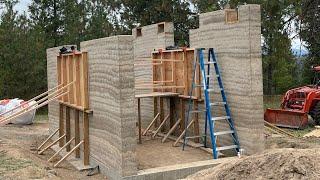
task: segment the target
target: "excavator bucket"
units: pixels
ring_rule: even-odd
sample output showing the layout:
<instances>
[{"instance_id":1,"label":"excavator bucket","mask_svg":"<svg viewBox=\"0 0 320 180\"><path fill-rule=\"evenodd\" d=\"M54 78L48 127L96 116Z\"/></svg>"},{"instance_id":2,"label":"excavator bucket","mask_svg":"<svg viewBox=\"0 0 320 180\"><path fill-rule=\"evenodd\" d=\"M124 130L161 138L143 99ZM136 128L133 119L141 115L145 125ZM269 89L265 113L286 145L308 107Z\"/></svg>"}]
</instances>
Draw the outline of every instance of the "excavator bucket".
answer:
<instances>
[{"instance_id":1,"label":"excavator bucket","mask_svg":"<svg viewBox=\"0 0 320 180\"><path fill-rule=\"evenodd\" d=\"M301 128L305 127L308 123L308 117L307 113L302 112L298 111L287 110L281 109L267 109L264 115L264 117L265 121L266 121L277 126L282 127L297 128Z\"/></svg>"}]
</instances>

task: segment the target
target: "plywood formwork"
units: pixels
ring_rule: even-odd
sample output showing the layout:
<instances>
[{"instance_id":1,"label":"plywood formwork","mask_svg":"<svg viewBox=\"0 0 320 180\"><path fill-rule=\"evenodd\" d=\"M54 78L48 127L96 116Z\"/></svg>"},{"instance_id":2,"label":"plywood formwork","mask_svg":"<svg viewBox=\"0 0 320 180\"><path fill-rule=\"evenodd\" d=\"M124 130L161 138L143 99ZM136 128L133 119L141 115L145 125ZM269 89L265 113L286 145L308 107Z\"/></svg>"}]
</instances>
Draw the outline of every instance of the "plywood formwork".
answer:
<instances>
[{"instance_id":1,"label":"plywood formwork","mask_svg":"<svg viewBox=\"0 0 320 180\"><path fill-rule=\"evenodd\" d=\"M174 28L172 22L163 22L159 23L146 26L134 28L132 32L134 47L134 60L135 68L134 66L135 76L135 82L146 82L150 84L152 81L152 64L150 60L151 54L152 51L160 49L164 49L168 46L174 45ZM142 112L141 110L142 123L143 127L146 127L154 117L154 100L151 98L145 98L141 100L141 106ZM137 95L142 94L146 94L154 91L150 88L146 89L136 89L135 94Z\"/></svg>"},{"instance_id":2,"label":"plywood formwork","mask_svg":"<svg viewBox=\"0 0 320 180\"><path fill-rule=\"evenodd\" d=\"M168 92L179 93L181 98L182 97L188 98L189 94L192 87L193 71L195 59L196 54L194 49L180 48L182 49L170 50L160 50L152 52L152 59L150 59L153 64L153 81L152 79L153 87L153 92ZM199 64L196 64L197 74L196 72L195 80L197 84L200 84L201 80L199 68ZM195 99L201 99L201 88L197 87L193 94Z\"/></svg>"},{"instance_id":3,"label":"plywood formwork","mask_svg":"<svg viewBox=\"0 0 320 180\"><path fill-rule=\"evenodd\" d=\"M238 20L231 23L227 21L227 17L230 10L223 10L200 14L200 25L199 29L190 30L190 43L193 48L201 47L205 48L214 47L220 67L225 89L240 141L241 146L247 154L251 154L262 151L264 147L263 130L263 97L262 74L261 45L261 24L260 5L244 5L239 7L237 13ZM221 113L222 109L217 108L216 112ZM203 129L203 120L201 126Z\"/></svg>"},{"instance_id":4,"label":"plywood formwork","mask_svg":"<svg viewBox=\"0 0 320 180\"><path fill-rule=\"evenodd\" d=\"M74 45L63 45L65 46L61 46L47 49L46 51L47 57L47 73L48 85L48 89L51 89L57 86L58 82L57 69L58 69L57 64L57 56L59 56L59 50L63 47L65 47L69 49L73 46L73 47L77 47ZM59 112L60 110L58 101L54 101L49 103L48 107L49 125L49 131L51 135L55 130L59 128ZM53 137L57 139L57 135Z\"/></svg>"},{"instance_id":5,"label":"plywood formwork","mask_svg":"<svg viewBox=\"0 0 320 180\"><path fill-rule=\"evenodd\" d=\"M57 58L57 80L59 85L61 84L64 86L71 83L73 84L67 88L69 89L64 90L69 92L60 99L60 103L81 110L85 110L89 109L88 92L88 60L87 56L88 56L87 52L75 52L71 53L65 54L60 54Z\"/></svg>"}]
</instances>

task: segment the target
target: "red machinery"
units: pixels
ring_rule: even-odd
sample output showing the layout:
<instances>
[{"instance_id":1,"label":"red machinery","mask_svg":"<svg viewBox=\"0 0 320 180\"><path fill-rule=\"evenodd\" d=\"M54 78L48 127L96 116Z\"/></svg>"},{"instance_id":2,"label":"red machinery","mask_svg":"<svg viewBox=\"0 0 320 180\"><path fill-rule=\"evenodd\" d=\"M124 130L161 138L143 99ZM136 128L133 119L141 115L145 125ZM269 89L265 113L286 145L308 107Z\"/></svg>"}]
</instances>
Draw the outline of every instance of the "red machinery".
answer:
<instances>
[{"instance_id":1,"label":"red machinery","mask_svg":"<svg viewBox=\"0 0 320 180\"><path fill-rule=\"evenodd\" d=\"M316 76L314 85L310 85L288 90L282 100L281 109L267 109L264 115L264 119L268 122L277 125L277 126L295 128L301 128L305 127L308 123L308 114L313 118L316 124L320 124L320 82L318 77ZM320 66L311 68L316 72L320 72Z\"/></svg>"}]
</instances>

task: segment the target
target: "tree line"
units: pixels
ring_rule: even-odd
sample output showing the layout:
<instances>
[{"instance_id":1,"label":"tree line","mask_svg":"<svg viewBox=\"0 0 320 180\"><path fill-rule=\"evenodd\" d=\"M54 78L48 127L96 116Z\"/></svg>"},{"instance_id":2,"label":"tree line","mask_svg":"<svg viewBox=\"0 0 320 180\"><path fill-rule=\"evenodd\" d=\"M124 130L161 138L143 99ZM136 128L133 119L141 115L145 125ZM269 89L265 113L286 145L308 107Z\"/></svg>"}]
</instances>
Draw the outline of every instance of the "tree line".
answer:
<instances>
[{"instance_id":1,"label":"tree line","mask_svg":"<svg viewBox=\"0 0 320 180\"><path fill-rule=\"evenodd\" d=\"M0 20L0 99L18 97L27 99L47 89L46 66L46 49L52 47L68 44L75 44L79 45L81 41L122 34L131 34L131 29L137 26L143 26L164 21L173 21L175 29L175 43L179 46L189 46L188 29L198 28L198 14L223 9L226 5L236 9L239 5L252 3L261 5L262 14L263 60L264 94L281 94L290 88L311 82L313 74L310 70L311 65L320 65L320 0L197 0L184 1L180 0L152 0L148 1L138 0L32 0L26 13L18 13L14 7L20 2L17 0L0 0L1 13ZM298 37L305 43L309 53L303 57L296 57L291 50L291 42L293 37Z\"/></svg>"}]
</instances>

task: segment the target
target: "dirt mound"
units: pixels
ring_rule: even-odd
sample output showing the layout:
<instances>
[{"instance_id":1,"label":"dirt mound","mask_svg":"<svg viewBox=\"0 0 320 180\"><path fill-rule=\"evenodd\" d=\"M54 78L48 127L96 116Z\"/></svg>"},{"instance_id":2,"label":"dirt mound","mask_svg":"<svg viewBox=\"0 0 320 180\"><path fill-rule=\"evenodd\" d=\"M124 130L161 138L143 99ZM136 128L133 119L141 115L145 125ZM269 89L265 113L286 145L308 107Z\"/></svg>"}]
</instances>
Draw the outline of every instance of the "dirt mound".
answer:
<instances>
[{"instance_id":1,"label":"dirt mound","mask_svg":"<svg viewBox=\"0 0 320 180\"><path fill-rule=\"evenodd\" d=\"M251 156L225 164L221 164L213 168L201 171L191 176L187 177L187 179L251 179L320 179L320 153L318 149L293 149L276 149L266 153L258 155Z\"/></svg>"}]
</instances>

